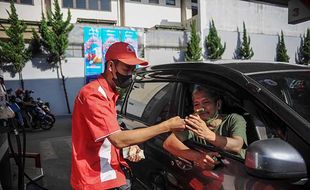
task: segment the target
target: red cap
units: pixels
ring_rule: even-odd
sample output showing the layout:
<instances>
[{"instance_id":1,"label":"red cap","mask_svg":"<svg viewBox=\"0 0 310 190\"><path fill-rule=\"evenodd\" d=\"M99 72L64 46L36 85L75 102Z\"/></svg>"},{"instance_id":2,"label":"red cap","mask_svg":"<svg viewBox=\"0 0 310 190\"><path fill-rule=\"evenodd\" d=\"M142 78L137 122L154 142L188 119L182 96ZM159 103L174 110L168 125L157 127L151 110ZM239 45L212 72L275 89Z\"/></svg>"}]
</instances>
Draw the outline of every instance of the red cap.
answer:
<instances>
[{"instance_id":1,"label":"red cap","mask_svg":"<svg viewBox=\"0 0 310 190\"><path fill-rule=\"evenodd\" d=\"M126 64L131 65L141 65L145 66L148 65L148 62L144 60L140 59L137 58L134 48L130 44L123 42L116 42L110 46L106 53L105 57L107 61L112 60L118 60Z\"/></svg>"}]
</instances>

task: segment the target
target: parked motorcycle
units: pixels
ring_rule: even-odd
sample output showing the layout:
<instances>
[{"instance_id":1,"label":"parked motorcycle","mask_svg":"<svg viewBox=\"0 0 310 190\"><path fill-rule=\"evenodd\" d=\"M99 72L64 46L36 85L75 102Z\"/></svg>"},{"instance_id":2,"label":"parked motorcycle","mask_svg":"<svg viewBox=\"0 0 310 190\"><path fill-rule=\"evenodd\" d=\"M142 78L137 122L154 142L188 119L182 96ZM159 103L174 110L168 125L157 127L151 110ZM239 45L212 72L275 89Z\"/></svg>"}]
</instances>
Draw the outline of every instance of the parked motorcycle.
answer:
<instances>
[{"instance_id":1,"label":"parked motorcycle","mask_svg":"<svg viewBox=\"0 0 310 190\"><path fill-rule=\"evenodd\" d=\"M54 114L51 113L48 102L44 102L39 98L35 101L33 97L30 95L35 92L31 90L23 90L19 89L15 91L15 97L14 95L10 95L10 103L12 107L17 107L15 106L19 107L15 109L17 114L20 111L18 119L20 125L24 125L26 127L36 129L40 128L46 130L52 128L56 120ZM20 110L17 109L20 108Z\"/></svg>"},{"instance_id":2,"label":"parked motorcycle","mask_svg":"<svg viewBox=\"0 0 310 190\"><path fill-rule=\"evenodd\" d=\"M39 98L38 97L36 102L35 100L36 107L34 108L37 115L37 126L40 126L41 128L46 130L52 128L56 120L54 114L53 115L50 111L49 104L48 102L44 102Z\"/></svg>"}]
</instances>

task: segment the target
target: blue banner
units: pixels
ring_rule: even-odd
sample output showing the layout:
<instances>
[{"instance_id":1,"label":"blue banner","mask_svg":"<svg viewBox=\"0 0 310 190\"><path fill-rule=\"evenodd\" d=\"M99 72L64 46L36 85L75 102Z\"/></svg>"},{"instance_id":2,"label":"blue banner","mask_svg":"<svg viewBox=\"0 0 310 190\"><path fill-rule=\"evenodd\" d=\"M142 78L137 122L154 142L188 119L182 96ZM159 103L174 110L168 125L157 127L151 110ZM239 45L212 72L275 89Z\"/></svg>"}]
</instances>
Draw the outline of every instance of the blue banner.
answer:
<instances>
[{"instance_id":1,"label":"blue banner","mask_svg":"<svg viewBox=\"0 0 310 190\"><path fill-rule=\"evenodd\" d=\"M102 60L102 42L101 33L99 28L95 28L85 27L84 30L84 45L85 65L85 76L95 75L98 74L102 73L103 69Z\"/></svg>"},{"instance_id":2,"label":"blue banner","mask_svg":"<svg viewBox=\"0 0 310 190\"><path fill-rule=\"evenodd\" d=\"M138 35L136 30L125 29L103 28L88 27L84 27L84 39L85 71L86 83L87 83L96 78L100 74L104 71L105 55L109 47L114 43L120 41L129 43L133 46L137 55L138 45Z\"/></svg>"},{"instance_id":3,"label":"blue banner","mask_svg":"<svg viewBox=\"0 0 310 190\"><path fill-rule=\"evenodd\" d=\"M103 41L102 47L103 63L105 63L105 55L108 49L113 43L121 41L120 36L120 30L118 29L113 29L103 28L101 29L101 33L102 43Z\"/></svg>"},{"instance_id":4,"label":"blue banner","mask_svg":"<svg viewBox=\"0 0 310 190\"><path fill-rule=\"evenodd\" d=\"M136 30L121 30L121 41L124 42L125 42L133 46L135 50L137 55L139 54L137 54L138 48L138 35Z\"/></svg>"}]
</instances>

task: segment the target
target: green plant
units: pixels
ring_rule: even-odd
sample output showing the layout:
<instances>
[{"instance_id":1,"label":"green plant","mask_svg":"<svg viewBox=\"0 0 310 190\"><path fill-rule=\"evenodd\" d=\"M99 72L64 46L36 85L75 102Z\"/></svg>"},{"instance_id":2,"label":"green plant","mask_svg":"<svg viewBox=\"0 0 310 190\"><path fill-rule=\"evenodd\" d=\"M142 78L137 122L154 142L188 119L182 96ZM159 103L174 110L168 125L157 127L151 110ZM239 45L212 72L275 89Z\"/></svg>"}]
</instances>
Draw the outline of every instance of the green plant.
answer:
<instances>
[{"instance_id":1,"label":"green plant","mask_svg":"<svg viewBox=\"0 0 310 190\"><path fill-rule=\"evenodd\" d=\"M278 36L278 41L276 55L276 60L282 62L289 62L290 57L287 54L287 50L285 45L283 32L281 29L281 34L282 35Z\"/></svg>"},{"instance_id":2,"label":"green plant","mask_svg":"<svg viewBox=\"0 0 310 190\"><path fill-rule=\"evenodd\" d=\"M310 65L310 28L308 28L306 34L302 36L301 37L301 41L300 46L297 51L297 54L295 59L297 64Z\"/></svg>"},{"instance_id":3,"label":"green plant","mask_svg":"<svg viewBox=\"0 0 310 190\"><path fill-rule=\"evenodd\" d=\"M68 113L71 113L68 98L66 87L65 78L62 68L62 61L65 57L65 52L68 47L69 43L68 36L70 32L73 28L73 26L70 22L71 18L71 13L69 9L68 12L67 19L63 21L63 12L62 14L60 8L58 0L54 0L54 12L47 12L47 20L42 12L42 19L40 23L40 28L41 40L43 48L46 52L48 54L47 61L57 67L57 71L60 70L61 78L67 106Z\"/></svg>"},{"instance_id":4,"label":"green plant","mask_svg":"<svg viewBox=\"0 0 310 190\"><path fill-rule=\"evenodd\" d=\"M34 28L32 28L32 38L29 44L29 49L28 49L31 54L32 54L32 58L33 57L38 54L41 53L41 42L40 37L37 32L36 32Z\"/></svg>"},{"instance_id":5,"label":"green plant","mask_svg":"<svg viewBox=\"0 0 310 190\"><path fill-rule=\"evenodd\" d=\"M239 49L238 54L239 52L238 58L243 59L251 59L253 57L254 53L252 47L250 47L251 40L249 36L248 37L247 32L244 21L243 24L243 35L241 47Z\"/></svg>"},{"instance_id":6,"label":"green plant","mask_svg":"<svg viewBox=\"0 0 310 190\"><path fill-rule=\"evenodd\" d=\"M185 61L200 61L202 56L202 49L200 46L200 40L201 40L199 35L197 31L196 24L196 22L194 21L192 22L191 23L191 33L190 40L187 44L186 52L185 57Z\"/></svg>"},{"instance_id":7,"label":"green plant","mask_svg":"<svg viewBox=\"0 0 310 190\"><path fill-rule=\"evenodd\" d=\"M8 22L10 26L6 29L2 24L1 26L8 37L9 39L7 42L1 41L0 42L1 63L4 64L12 65L13 70L11 71L14 73L18 73L19 75L19 81L20 79L22 89L24 89L24 83L22 73L23 67L24 69L25 64L31 57L31 53L29 49L30 48L26 48L24 39L23 34L26 31L27 27L25 23L23 21L19 20L13 0L11 0L10 3L10 13L7 9L8 16L9 14Z\"/></svg>"},{"instance_id":8,"label":"green plant","mask_svg":"<svg viewBox=\"0 0 310 190\"><path fill-rule=\"evenodd\" d=\"M207 58L212 60L221 59L221 57L224 52L226 48L226 43L224 43L224 47L221 43L221 40L217 33L217 31L213 19L210 24L209 33L206 39L205 38L205 42L207 49Z\"/></svg>"}]
</instances>

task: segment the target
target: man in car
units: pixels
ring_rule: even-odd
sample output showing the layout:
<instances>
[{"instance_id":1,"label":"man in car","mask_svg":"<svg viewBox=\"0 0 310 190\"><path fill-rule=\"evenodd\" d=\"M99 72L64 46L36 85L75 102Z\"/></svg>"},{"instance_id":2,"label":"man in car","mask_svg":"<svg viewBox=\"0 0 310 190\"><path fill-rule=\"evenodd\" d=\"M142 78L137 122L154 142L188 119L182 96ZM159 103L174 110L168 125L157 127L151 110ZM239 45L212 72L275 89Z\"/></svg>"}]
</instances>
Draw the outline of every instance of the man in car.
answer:
<instances>
[{"instance_id":1,"label":"man in car","mask_svg":"<svg viewBox=\"0 0 310 190\"><path fill-rule=\"evenodd\" d=\"M151 127L133 130L121 130L117 121L116 104L118 97L117 87L126 88L130 85L133 72L137 65L147 65L147 62L136 57L135 51L131 45L123 42L115 42L107 51L106 56L105 71L95 80L84 86L78 94L75 100L72 118L72 163L71 184L74 189L88 190L119 189L130 189L129 171L128 166L120 152L120 149L143 142L159 134L171 131L180 130L184 130L185 126L184 120L179 117L175 117ZM133 156L128 157L130 161L138 161L142 158L139 154L140 149L136 146L132 146L129 151ZM131 153L135 150L135 154Z\"/></svg>"},{"instance_id":2,"label":"man in car","mask_svg":"<svg viewBox=\"0 0 310 190\"><path fill-rule=\"evenodd\" d=\"M237 114L219 114L222 103L219 95L214 91L210 89L207 89L201 86L196 86L192 94L193 107L195 111L201 109L200 113L190 115L185 119L188 130L181 132L173 133L164 141L164 148L175 155L192 161L199 166L206 169L212 169L217 164L213 158L216 153L211 152L205 153L199 152L191 149L186 146L183 141L190 139L200 143L210 143L217 147L229 152L233 153L240 157L244 157L246 151L242 148L247 145L246 130L246 122L243 117Z\"/></svg>"}]
</instances>

